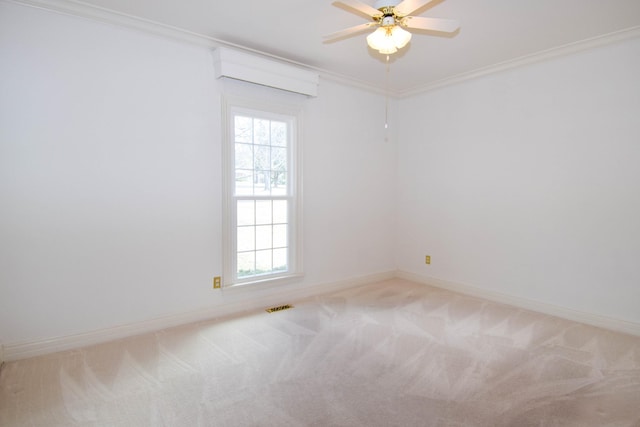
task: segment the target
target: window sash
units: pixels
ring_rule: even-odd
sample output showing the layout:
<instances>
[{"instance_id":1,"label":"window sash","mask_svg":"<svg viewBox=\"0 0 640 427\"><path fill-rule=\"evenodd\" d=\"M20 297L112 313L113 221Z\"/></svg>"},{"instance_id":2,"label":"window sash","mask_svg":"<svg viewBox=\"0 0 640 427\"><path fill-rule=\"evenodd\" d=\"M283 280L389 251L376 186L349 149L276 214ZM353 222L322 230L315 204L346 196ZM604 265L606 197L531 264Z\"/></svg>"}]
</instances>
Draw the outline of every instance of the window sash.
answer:
<instances>
[{"instance_id":1,"label":"window sash","mask_svg":"<svg viewBox=\"0 0 640 427\"><path fill-rule=\"evenodd\" d=\"M260 251L284 249L287 249L286 264L286 271L280 271L274 270L266 273L249 275L243 277L239 274L237 260L233 260L232 270L234 274L233 279L236 284L251 282L265 278L285 277L291 274L295 269L295 254L292 250L296 248L295 239L296 220L295 215L295 197L265 197L233 196L234 202L231 211L231 226L234 230L231 251L231 256L237 256L241 253L256 253ZM237 207L239 201L259 202L262 201L287 201L286 214L286 223L273 220L273 207L272 210L272 217L270 221L259 221L256 216L254 209L254 220L250 223L238 224L238 211ZM273 241L273 233L271 237L271 244L268 246L260 246L255 241L257 238L257 231L254 232L254 246L243 250L237 246L238 242L237 235L239 228L244 227L248 228L271 227L281 226L286 224L286 241L284 246L280 245L276 246ZM257 271L257 263L255 262Z\"/></svg>"}]
</instances>

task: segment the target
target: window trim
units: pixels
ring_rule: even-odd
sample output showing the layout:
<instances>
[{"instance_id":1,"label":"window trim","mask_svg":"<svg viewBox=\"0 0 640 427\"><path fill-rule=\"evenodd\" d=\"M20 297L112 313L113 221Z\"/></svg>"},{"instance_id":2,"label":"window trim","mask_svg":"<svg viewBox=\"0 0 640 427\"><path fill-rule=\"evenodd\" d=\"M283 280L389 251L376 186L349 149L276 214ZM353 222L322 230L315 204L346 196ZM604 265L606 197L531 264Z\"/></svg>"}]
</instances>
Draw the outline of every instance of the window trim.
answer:
<instances>
[{"instance_id":1,"label":"window trim","mask_svg":"<svg viewBox=\"0 0 640 427\"><path fill-rule=\"evenodd\" d=\"M294 105L266 102L250 98L227 95L222 96L222 144L223 244L223 288L235 288L249 286L288 283L303 277L303 257L302 166L302 108ZM290 153L289 180L291 195L286 197L291 199L289 235L289 271L239 279L235 270L236 262L236 221L234 204L237 200L234 195L235 177L235 167L234 112L243 110L262 114L266 117L287 116L291 121ZM254 199L263 198L269 200L277 199L278 196L272 197L259 196Z\"/></svg>"}]
</instances>

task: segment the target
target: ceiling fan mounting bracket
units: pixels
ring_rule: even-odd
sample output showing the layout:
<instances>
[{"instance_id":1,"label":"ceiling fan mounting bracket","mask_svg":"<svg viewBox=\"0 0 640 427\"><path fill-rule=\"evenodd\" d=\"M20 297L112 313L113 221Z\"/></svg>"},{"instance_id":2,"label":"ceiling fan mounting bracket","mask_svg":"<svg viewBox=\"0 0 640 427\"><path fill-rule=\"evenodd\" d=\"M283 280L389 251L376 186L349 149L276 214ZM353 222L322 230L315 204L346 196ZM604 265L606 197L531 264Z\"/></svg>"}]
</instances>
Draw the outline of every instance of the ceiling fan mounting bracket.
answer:
<instances>
[{"instance_id":1,"label":"ceiling fan mounting bracket","mask_svg":"<svg viewBox=\"0 0 640 427\"><path fill-rule=\"evenodd\" d=\"M382 11L382 9L386 9L391 10L400 3L400 1L392 0L379 0L375 2L374 8Z\"/></svg>"}]
</instances>

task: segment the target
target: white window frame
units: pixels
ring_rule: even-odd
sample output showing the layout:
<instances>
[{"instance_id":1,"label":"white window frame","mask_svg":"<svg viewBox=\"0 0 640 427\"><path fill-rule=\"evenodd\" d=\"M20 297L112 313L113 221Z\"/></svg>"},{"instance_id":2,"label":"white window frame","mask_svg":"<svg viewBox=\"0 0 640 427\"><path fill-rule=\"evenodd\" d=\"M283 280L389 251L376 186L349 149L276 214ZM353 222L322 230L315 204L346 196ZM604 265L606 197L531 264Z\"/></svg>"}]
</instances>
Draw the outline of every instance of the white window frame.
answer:
<instances>
[{"instance_id":1,"label":"white window frame","mask_svg":"<svg viewBox=\"0 0 640 427\"><path fill-rule=\"evenodd\" d=\"M290 282L303 277L302 236L302 111L300 107L261 101L228 95L223 97L223 139L222 143L223 201L223 288L237 287L254 284L264 285ZM236 204L239 199L271 200L284 198L281 196L236 196L235 191L235 131L234 122L235 114L242 114L274 120L289 122L288 143L288 195L284 197L290 201L288 213L288 271L238 278L237 271L237 219Z\"/></svg>"}]
</instances>

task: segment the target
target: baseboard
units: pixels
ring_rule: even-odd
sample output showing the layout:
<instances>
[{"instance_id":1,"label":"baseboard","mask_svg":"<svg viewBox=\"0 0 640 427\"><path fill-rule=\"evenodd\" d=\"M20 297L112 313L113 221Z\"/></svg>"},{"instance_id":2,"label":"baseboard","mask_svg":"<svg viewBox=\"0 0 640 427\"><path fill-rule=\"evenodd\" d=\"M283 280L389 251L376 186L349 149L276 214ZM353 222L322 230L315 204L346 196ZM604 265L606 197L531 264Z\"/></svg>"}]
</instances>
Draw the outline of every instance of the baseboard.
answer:
<instances>
[{"instance_id":1,"label":"baseboard","mask_svg":"<svg viewBox=\"0 0 640 427\"><path fill-rule=\"evenodd\" d=\"M384 272L327 283L318 284L296 289L289 289L271 292L267 295L261 294L257 297L249 298L238 301L177 314L90 332L35 341L5 344L3 360L12 361L73 349L156 331L190 323L229 316L264 308L277 304L294 302L299 300L390 279L396 276L394 271ZM0 346L0 356L3 351Z\"/></svg>"},{"instance_id":2,"label":"baseboard","mask_svg":"<svg viewBox=\"0 0 640 427\"><path fill-rule=\"evenodd\" d=\"M293 290L289 289L235 302L119 326L85 333L43 340L0 345L0 367L4 361L13 361L92 345L195 322L225 317L255 310L285 302L288 303L307 298L357 287L395 278L400 278L411 281L526 309L624 333L640 336L640 324L578 311L549 304L486 290L476 287L403 271L390 271L309 286Z\"/></svg>"},{"instance_id":3,"label":"baseboard","mask_svg":"<svg viewBox=\"0 0 640 427\"><path fill-rule=\"evenodd\" d=\"M472 286L421 275L403 271L397 271L395 277L455 292L485 299L529 310L595 326L606 329L638 336L640 336L640 324L636 323L594 314L578 311L567 308L532 300L491 291Z\"/></svg>"}]
</instances>

